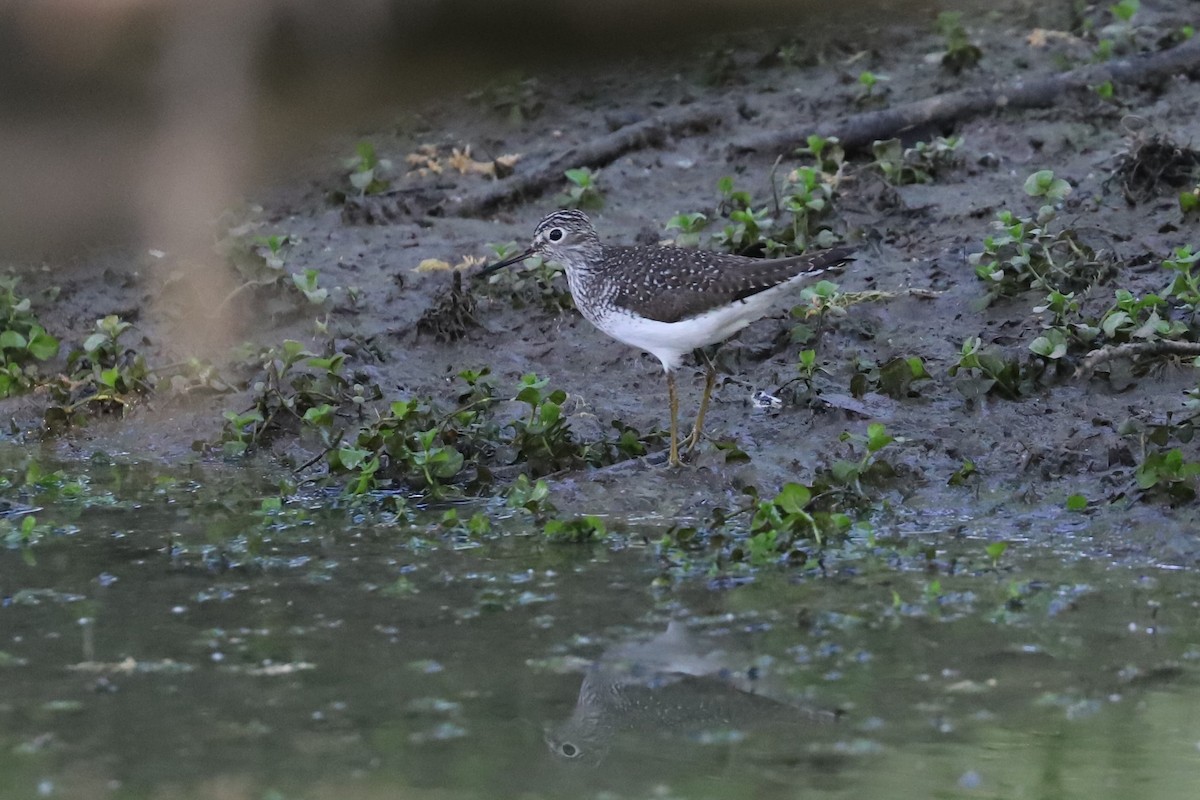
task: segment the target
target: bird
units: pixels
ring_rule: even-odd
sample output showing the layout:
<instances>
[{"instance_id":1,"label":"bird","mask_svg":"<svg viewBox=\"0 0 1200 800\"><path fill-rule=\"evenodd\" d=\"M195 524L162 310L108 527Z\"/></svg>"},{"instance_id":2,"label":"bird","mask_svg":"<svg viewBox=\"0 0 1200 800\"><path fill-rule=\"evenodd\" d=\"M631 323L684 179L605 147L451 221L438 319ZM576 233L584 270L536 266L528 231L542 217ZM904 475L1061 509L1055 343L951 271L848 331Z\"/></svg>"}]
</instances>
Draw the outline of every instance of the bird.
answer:
<instances>
[{"instance_id":1,"label":"bird","mask_svg":"<svg viewBox=\"0 0 1200 800\"><path fill-rule=\"evenodd\" d=\"M758 259L745 256L667 246L615 246L602 243L590 218L580 210L569 209L550 212L537 225L529 248L513 256L484 267L476 274L481 278L534 256L558 263L565 269L569 290L580 313L594 326L612 338L656 356L666 373L670 411L669 465L679 467L678 404L675 375L686 353L721 342L767 314L779 294L796 285L837 269L853 259L853 248L845 246L781 259ZM706 380L698 414L690 436L683 443L689 453L702 438L702 426L716 378L715 367L706 359Z\"/></svg>"},{"instance_id":2,"label":"bird","mask_svg":"<svg viewBox=\"0 0 1200 800\"><path fill-rule=\"evenodd\" d=\"M621 739L630 739L635 748L650 738L662 749L665 737L688 738L725 731L781 736L792 745L810 739L819 725L837 722L843 712L816 708L797 703L778 676L767 674L753 653L720 647L715 642L696 634L679 620L672 620L666 630L647 640L635 638L616 642L604 651L585 671L571 717L546 728L543 737L552 755L564 762L598 766Z\"/></svg>"}]
</instances>

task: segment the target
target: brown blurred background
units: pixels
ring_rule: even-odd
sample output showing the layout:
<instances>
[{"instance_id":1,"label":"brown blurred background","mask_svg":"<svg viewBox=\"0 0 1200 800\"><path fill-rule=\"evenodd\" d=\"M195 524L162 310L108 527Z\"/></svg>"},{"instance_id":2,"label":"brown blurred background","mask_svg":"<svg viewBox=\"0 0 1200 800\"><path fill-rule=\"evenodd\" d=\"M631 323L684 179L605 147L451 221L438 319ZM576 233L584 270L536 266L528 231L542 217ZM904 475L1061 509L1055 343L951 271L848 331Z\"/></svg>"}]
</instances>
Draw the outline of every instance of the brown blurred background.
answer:
<instances>
[{"instance_id":1,"label":"brown blurred background","mask_svg":"<svg viewBox=\"0 0 1200 800\"><path fill-rule=\"evenodd\" d=\"M257 181L279 180L297 154L327 135L389 120L399 108L447 91L470 89L503 69L583 68L588 61L616 59L630 52L667 54L717 32L808 24L817 36L814 16L849 31L901 9L858 1L835 8L805 0L695 0L668 2L629 0L360 0L346 4L301 0L0 0L0 264L61 258L98 244L135 244L199 258L210 249L213 218Z\"/></svg>"}]
</instances>

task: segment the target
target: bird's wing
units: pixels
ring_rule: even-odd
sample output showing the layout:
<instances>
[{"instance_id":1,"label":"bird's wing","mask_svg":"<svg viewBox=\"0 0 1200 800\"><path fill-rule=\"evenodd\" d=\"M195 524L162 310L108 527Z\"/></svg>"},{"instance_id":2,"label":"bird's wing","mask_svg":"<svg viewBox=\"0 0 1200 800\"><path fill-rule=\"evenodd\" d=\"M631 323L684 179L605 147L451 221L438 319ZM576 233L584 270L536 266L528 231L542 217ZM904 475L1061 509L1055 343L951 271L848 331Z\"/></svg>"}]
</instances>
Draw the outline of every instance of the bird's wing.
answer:
<instances>
[{"instance_id":1,"label":"bird's wing","mask_svg":"<svg viewBox=\"0 0 1200 800\"><path fill-rule=\"evenodd\" d=\"M614 301L619 305L637 307L643 316L662 322L676 322L700 315L717 307L743 300L801 275L815 275L836 269L852 259L853 248L837 247L826 251L781 259L755 259L681 248L658 248L649 258L643 248L609 248L605 260L613 271Z\"/></svg>"}]
</instances>

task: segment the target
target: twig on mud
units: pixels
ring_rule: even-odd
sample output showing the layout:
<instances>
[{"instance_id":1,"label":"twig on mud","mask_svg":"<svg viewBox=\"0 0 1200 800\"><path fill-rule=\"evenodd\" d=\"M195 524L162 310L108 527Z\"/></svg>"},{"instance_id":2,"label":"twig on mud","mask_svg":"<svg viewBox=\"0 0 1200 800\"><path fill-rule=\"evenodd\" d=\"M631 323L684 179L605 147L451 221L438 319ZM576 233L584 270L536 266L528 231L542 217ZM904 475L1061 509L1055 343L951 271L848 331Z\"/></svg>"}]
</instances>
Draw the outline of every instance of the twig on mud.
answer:
<instances>
[{"instance_id":1,"label":"twig on mud","mask_svg":"<svg viewBox=\"0 0 1200 800\"><path fill-rule=\"evenodd\" d=\"M1088 375L1099 365L1118 358L1128 358L1133 359L1144 356L1170 355L1175 356L1200 356L1200 342L1189 342L1169 340L1152 340L1154 341L1135 342L1118 345L1108 345L1092 351L1086 356L1074 375L1075 379Z\"/></svg>"},{"instance_id":2,"label":"twig on mud","mask_svg":"<svg viewBox=\"0 0 1200 800\"><path fill-rule=\"evenodd\" d=\"M448 215L469 216L486 213L503 204L538 195L564 180L564 172L571 168L604 166L629 151L662 144L667 138L694 129L707 129L733 113L723 107L693 105L674 112L662 114L622 127L611 133L558 154L532 169L514 174L506 179L491 183L485 190L443 202L435 211Z\"/></svg>"},{"instance_id":3,"label":"twig on mud","mask_svg":"<svg viewBox=\"0 0 1200 800\"><path fill-rule=\"evenodd\" d=\"M764 151L785 152L802 145L810 134L837 138L846 150L867 146L873 141L891 138L908 129L962 120L995 110L1051 106L1067 91L1111 82L1115 84L1140 82L1150 78L1166 76L1200 68L1200 36L1171 49L1148 55L1082 67L1057 75L980 88L960 90L889 108L855 115L814 126L766 132L740 139L730 145L734 152Z\"/></svg>"},{"instance_id":4,"label":"twig on mud","mask_svg":"<svg viewBox=\"0 0 1200 800\"><path fill-rule=\"evenodd\" d=\"M245 283L241 284L228 293L217 306L210 316L216 318L220 316L230 304L233 300L243 293L252 289L271 286L277 283L279 279L277 276L272 278L261 280L252 280Z\"/></svg>"}]
</instances>

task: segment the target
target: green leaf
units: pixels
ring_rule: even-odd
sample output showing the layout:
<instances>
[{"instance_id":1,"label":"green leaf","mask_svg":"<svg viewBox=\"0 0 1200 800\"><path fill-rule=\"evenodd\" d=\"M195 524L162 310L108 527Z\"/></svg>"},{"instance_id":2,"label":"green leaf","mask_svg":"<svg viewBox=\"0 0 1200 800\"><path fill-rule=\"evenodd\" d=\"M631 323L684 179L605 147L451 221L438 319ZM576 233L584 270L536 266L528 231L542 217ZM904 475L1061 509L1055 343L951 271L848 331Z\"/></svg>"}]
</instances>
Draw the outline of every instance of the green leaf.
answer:
<instances>
[{"instance_id":1,"label":"green leaf","mask_svg":"<svg viewBox=\"0 0 1200 800\"><path fill-rule=\"evenodd\" d=\"M343 446L338 449L337 454L337 459L343 468L350 470L354 470L360 467L367 459L371 454L369 450L347 446Z\"/></svg>"},{"instance_id":2,"label":"green leaf","mask_svg":"<svg viewBox=\"0 0 1200 800\"><path fill-rule=\"evenodd\" d=\"M95 333L86 338L83 344L84 351L90 354L97 352L107 342L109 337L105 334L101 333Z\"/></svg>"},{"instance_id":3,"label":"green leaf","mask_svg":"<svg viewBox=\"0 0 1200 800\"><path fill-rule=\"evenodd\" d=\"M1085 510L1088 506L1088 500L1084 495L1074 494L1068 497L1066 503L1066 510L1074 512L1079 512Z\"/></svg>"},{"instance_id":4,"label":"green leaf","mask_svg":"<svg viewBox=\"0 0 1200 800\"><path fill-rule=\"evenodd\" d=\"M57 356L60 348L59 340L47 333L38 326L34 326L28 345L28 351L37 360L44 361Z\"/></svg>"},{"instance_id":5,"label":"green leaf","mask_svg":"<svg viewBox=\"0 0 1200 800\"><path fill-rule=\"evenodd\" d=\"M540 420L544 425L549 426L553 424L559 420L561 416L561 408L557 403L548 402L542 405L540 412Z\"/></svg>"},{"instance_id":6,"label":"green leaf","mask_svg":"<svg viewBox=\"0 0 1200 800\"><path fill-rule=\"evenodd\" d=\"M436 477L442 479L449 479L456 475L462 468L464 461L464 456L454 448L442 448L437 451L437 458L431 472Z\"/></svg>"},{"instance_id":7,"label":"green leaf","mask_svg":"<svg viewBox=\"0 0 1200 800\"><path fill-rule=\"evenodd\" d=\"M996 561L1005 553L1009 546L1008 541L996 541L988 544L985 548L988 556L994 561Z\"/></svg>"},{"instance_id":8,"label":"green leaf","mask_svg":"<svg viewBox=\"0 0 1200 800\"><path fill-rule=\"evenodd\" d=\"M0 335L0 349L9 350L23 350L27 347L27 342L26 338L17 332L12 330L4 330Z\"/></svg>"},{"instance_id":9,"label":"green leaf","mask_svg":"<svg viewBox=\"0 0 1200 800\"><path fill-rule=\"evenodd\" d=\"M871 423L868 425L867 440L867 446L869 451L874 453L896 440L888 434L885 425L881 423Z\"/></svg>"},{"instance_id":10,"label":"green leaf","mask_svg":"<svg viewBox=\"0 0 1200 800\"><path fill-rule=\"evenodd\" d=\"M789 482L783 486L774 501L783 511L789 514L801 514L811 499L811 492L807 487L793 482Z\"/></svg>"}]
</instances>

